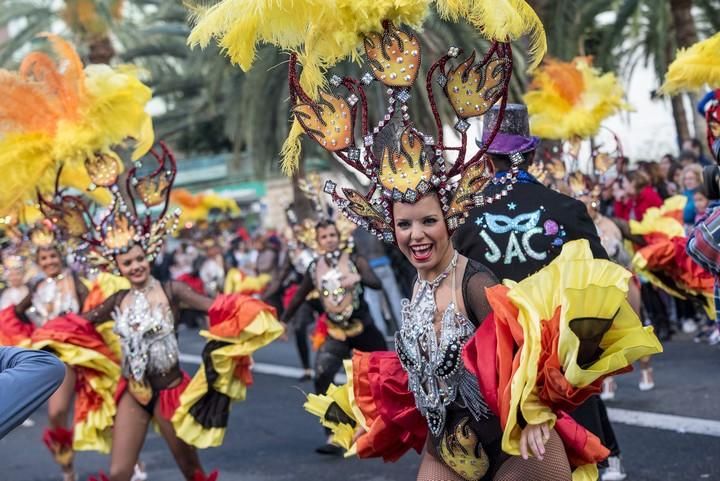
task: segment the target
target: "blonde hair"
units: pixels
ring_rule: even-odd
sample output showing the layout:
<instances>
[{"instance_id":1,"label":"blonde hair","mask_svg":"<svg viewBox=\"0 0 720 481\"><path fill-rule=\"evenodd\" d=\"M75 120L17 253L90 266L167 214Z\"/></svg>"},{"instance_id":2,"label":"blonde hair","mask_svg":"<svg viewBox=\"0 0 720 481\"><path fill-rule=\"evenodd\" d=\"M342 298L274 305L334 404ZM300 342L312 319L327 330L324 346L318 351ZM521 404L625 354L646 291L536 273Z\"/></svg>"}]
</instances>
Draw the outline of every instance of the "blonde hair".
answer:
<instances>
[{"instance_id":1,"label":"blonde hair","mask_svg":"<svg viewBox=\"0 0 720 481\"><path fill-rule=\"evenodd\" d=\"M701 166L697 164L691 164L684 167L682 171L682 183L684 188L685 181L685 177L688 172L694 174L696 178L699 188L703 183L703 170Z\"/></svg>"}]
</instances>

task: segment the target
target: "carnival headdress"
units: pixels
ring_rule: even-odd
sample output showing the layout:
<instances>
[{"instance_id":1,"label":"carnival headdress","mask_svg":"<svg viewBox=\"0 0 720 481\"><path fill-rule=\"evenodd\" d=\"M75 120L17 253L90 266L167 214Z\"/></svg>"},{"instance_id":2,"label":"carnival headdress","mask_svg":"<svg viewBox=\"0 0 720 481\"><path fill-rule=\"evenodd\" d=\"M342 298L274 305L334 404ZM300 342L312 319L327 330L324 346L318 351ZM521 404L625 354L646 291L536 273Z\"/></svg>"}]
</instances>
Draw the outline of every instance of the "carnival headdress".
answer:
<instances>
[{"instance_id":1,"label":"carnival headdress","mask_svg":"<svg viewBox=\"0 0 720 481\"><path fill-rule=\"evenodd\" d=\"M95 221L99 213L97 206L92 206L85 198L71 194L57 185L55 195L49 199L39 196L39 202L43 213L57 228L73 238L83 242L87 253L87 260L95 267L101 268L116 267L115 256L126 252L135 245L141 246L148 259L152 261L160 251L166 236L177 228L180 209L168 213L171 188L176 174L176 163L172 153L162 141L158 152L155 148L149 152L158 164L157 168L146 175L140 175L138 171L143 166L139 161L128 171L124 187L128 197L127 201L123 196L119 178L119 167L112 165L120 161L114 155L98 155L89 162L88 172L94 184L109 187L113 198L107 210ZM160 207L159 215L153 215L152 208ZM141 205L145 212L140 212Z\"/></svg>"},{"instance_id":2,"label":"carnival headdress","mask_svg":"<svg viewBox=\"0 0 720 481\"><path fill-rule=\"evenodd\" d=\"M624 100L624 90L613 73L600 74L598 70L593 68L591 59L587 57L580 57L570 62L562 62L548 58L535 73L530 91L523 96L530 114L530 125L532 133L542 138L562 140L583 139L596 135L605 119L619 112L631 108Z\"/></svg>"},{"instance_id":3,"label":"carnival headdress","mask_svg":"<svg viewBox=\"0 0 720 481\"><path fill-rule=\"evenodd\" d=\"M288 209L288 220L296 240L316 253L320 253L321 250L317 241L316 226L320 221L330 221L334 223L339 234L339 250L352 250L354 246L353 232L356 226L344 216L337 216L335 210L324 201L323 183L318 174L314 173L298 180L298 188L309 201L313 208L314 214L312 218L298 219L294 211Z\"/></svg>"},{"instance_id":4,"label":"carnival headdress","mask_svg":"<svg viewBox=\"0 0 720 481\"><path fill-rule=\"evenodd\" d=\"M189 44L204 47L214 39L229 58L248 71L254 62L257 43L272 44L290 52L295 60L292 68L299 61L303 68L299 79L293 72L291 102L294 107L299 96L302 103L329 104L331 109L348 107L321 90L327 86L325 72L344 59L361 61L361 51L368 41L386 39L384 23L420 28L434 6L441 18L452 21L465 20L474 26L484 37L493 42L510 42L526 35L530 37L530 69L538 65L548 47L542 22L525 0L499 2L492 0L459 1L455 0L303 0L252 0L246 1L222 0L210 6L202 4L193 8L196 24L187 40ZM304 130L296 116L282 151L285 172L291 172L296 168L301 151L300 138ZM405 66L398 65L387 71L385 81L388 86L401 87L408 75L413 82L418 72L420 57L414 58L410 53L419 49L409 48ZM368 58L375 73L385 69L383 59L391 50L376 44ZM478 74L475 69L466 69L463 81ZM472 110L478 99L470 94L470 103L462 107ZM335 148L344 143L344 135L337 135ZM302 85L302 94L298 91L297 85Z\"/></svg>"},{"instance_id":5,"label":"carnival headdress","mask_svg":"<svg viewBox=\"0 0 720 481\"><path fill-rule=\"evenodd\" d=\"M687 49L678 50L675 60L671 63L665 76L665 82L661 88L664 93L672 95L685 91L697 91L705 87L716 89L720 88L720 32L713 36L697 43ZM707 139L710 150L714 151L713 145L720 137L720 95L718 90L714 90L714 93L709 93L704 100L702 107L707 123Z\"/></svg>"},{"instance_id":6,"label":"carnival headdress","mask_svg":"<svg viewBox=\"0 0 720 481\"><path fill-rule=\"evenodd\" d=\"M364 75L361 81L333 76L330 84L348 91L347 97L329 93L321 93L321 102L312 102L294 78L294 66L291 59L291 83L295 104L292 111L308 135L350 167L365 175L371 182L370 191L365 195L348 188L341 189L344 196L337 194L335 182L327 181L325 191L351 220L387 242L395 242L391 202L414 203L431 192L438 195L449 231L453 232L462 223L470 208L498 200L513 187L517 166L502 179L495 179L492 165L484 154L498 131L507 99L507 91L512 69L512 57L509 44L494 42L485 56L477 61L475 53L453 68L448 64L462 52L454 47L429 68L426 80L427 93L437 128L435 136L420 131L410 119L407 103L411 96L422 58L420 43L415 34L398 29L389 22L384 22L384 32L366 37L365 46L371 72ZM482 116L499 101L500 109L496 123L481 149L471 157L467 156L467 133L470 118ZM455 127L462 141L458 147L446 145L433 90L433 83L438 83L458 117ZM387 90L388 106L384 117L372 128L368 122L368 108L363 85L380 81ZM371 147L383 137L383 131L395 117L400 117L399 134L375 150ZM482 192L490 182L507 184L506 190L486 199ZM359 113L364 151L355 145L354 123ZM457 151L457 161L451 166L447 166L444 155L447 151Z\"/></svg>"},{"instance_id":7,"label":"carnival headdress","mask_svg":"<svg viewBox=\"0 0 720 481\"><path fill-rule=\"evenodd\" d=\"M205 46L214 36L231 59L246 69L251 66L257 42L264 41L290 50L289 77L291 112L295 120L282 152L285 171L294 171L300 152L299 136L304 133L371 182L370 191L363 195L352 189L342 189L344 197L337 194L335 183L327 182L324 189L350 219L386 241L394 241L391 201L415 202L431 191L439 196L449 231L453 231L463 222L467 209L502 197L506 190L486 199L482 191L491 181L507 183L507 189L512 188L514 173L510 172L507 178L497 179L484 155L499 128L506 102L513 61L509 41L529 33L531 37L531 68L539 63L546 49L544 29L537 15L525 1L497 2L489 0L466 2L432 0L336 0L317 2L307 0L238 2L225 0L197 12L198 21L189 38L190 43ZM407 102L413 94L412 88L421 70L422 52L418 36L395 25L420 26L433 4L442 18L453 20L466 19L492 42L488 52L480 58L473 53L457 66L448 65L462 53L455 46L429 68L426 78L426 89L437 129L435 135L421 132L410 119ZM502 107L487 143L476 155L467 159L467 133L470 118L481 116L498 102ZM439 84L458 117L455 128L462 139L459 146L446 146L433 88L434 83ZM326 89L325 72L343 58L359 59L363 47L369 70L359 80L334 76L329 81L335 92ZM377 125L370 126L365 88L376 80L381 83L387 95L387 111ZM402 125L398 138L393 139L376 154L372 148L387 126L398 118ZM446 166L444 155L447 151L457 152L457 161L451 166ZM360 132L361 143L356 141L356 129ZM302 72L298 76L298 63L302 63Z\"/></svg>"},{"instance_id":8,"label":"carnival headdress","mask_svg":"<svg viewBox=\"0 0 720 481\"><path fill-rule=\"evenodd\" d=\"M84 189L89 182L82 163L98 154L104 152L130 138L137 140L133 157L138 158L147 152L153 141L152 122L144 109L151 97L151 90L137 78L137 70L130 67L111 68L105 65L90 65L84 69L78 54L69 43L54 35L45 35L54 49L55 57L42 52L32 52L25 57L17 71L0 70L0 89L3 93L3 99L0 103L0 171L4 172L0 180L0 215L10 213L24 201L33 200L36 189L51 191L57 170L61 163L65 165L62 184ZM98 191L91 194L99 200L110 201L107 191Z\"/></svg>"}]
</instances>

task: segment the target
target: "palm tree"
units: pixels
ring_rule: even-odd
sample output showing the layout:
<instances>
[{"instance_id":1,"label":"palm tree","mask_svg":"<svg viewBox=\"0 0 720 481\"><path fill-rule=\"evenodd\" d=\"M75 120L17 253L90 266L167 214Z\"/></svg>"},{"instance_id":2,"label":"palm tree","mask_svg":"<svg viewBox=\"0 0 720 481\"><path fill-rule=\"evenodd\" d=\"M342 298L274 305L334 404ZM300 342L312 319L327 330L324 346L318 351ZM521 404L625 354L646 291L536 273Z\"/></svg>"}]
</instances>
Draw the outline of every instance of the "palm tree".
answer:
<instances>
[{"instance_id":1,"label":"palm tree","mask_svg":"<svg viewBox=\"0 0 720 481\"><path fill-rule=\"evenodd\" d=\"M543 22L548 38L548 55L567 62L577 56L596 55L596 44L600 32L597 20L598 15L612 10L612 3L605 0L528 0L528 4L534 9Z\"/></svg>"},{"instance_id":2,"label":"palm tree","mask_svg":"<svg viewBox=\"0 0 720 481\"><path fill-rule=\"evenodd\" d=\"M605 29L598 53L599 64L605 69L612 70L623 69L630 75L640 63L653 66L659 87L678 47L688 46L696 41L698 37L694 18L700 19L704 29L713 28L714 23L718 23L717 12L720 5L717 0L695 0L695 14L692 0L622 0L617 2L615 21ZM681 95L670 98L679 141L690 138L687 116Z\"/></svg>"},{"instance_id":3,"label":"palm tree","mask_svg":"<svg viewBox=\"0 0 720 481\"><path fill-rule=\"evenodd\" d=\"M19 52L40 33L51 29L58 20L62 21L62 34L72 37L75 43L82 45L87 51L87 58L90 63L108 63L116 55L110 36L112 23L122 20L124 1L120 0L65 0L61 2L50 0L7 0L0 12L0 27L6 27L13 21L22 26L18 33L0 45L0 66L12 61L15 52Z\"/></svg>"}]
</instances>

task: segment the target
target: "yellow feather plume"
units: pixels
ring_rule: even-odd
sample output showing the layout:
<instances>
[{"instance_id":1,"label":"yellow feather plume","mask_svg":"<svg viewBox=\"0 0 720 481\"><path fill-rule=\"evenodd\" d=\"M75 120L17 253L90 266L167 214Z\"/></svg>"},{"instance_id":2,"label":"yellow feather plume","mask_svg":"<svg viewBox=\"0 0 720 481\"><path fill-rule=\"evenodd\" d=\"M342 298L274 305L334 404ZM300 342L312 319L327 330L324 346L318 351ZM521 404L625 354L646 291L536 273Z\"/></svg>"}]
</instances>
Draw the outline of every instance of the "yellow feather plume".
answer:
<instances>
[{"instance_id":1,"label":"yellow feather plume","mask_svg":"<svg viewBox=\"0 0 720 481\"><path fill-rule=\"evenodd\" d=\"M589 58L577 58L572 62L566 63L555 60L547 60L535 75L531 89L524 97L530 116L531 133L542 138L564 140L590 137L596 134L604 120L622 110L629 110L630 106L624 100L624 90L615 75L611 73L602 74L593 67Z\"/></svg>"},{"instance_id":2,"label":"yellow feather plume","mask_svg":"<svg viewBox=\"0 0 720 481\"><path fill-rule=\"evenodd\" d=\"M720 32L703 41L697 43L687 49L678 50L676 58L669 67L665 77L665 82L661 88L664 93L671 95L684 91L695 91L707 86L714 88L720 87Z\"/></svg>"},{"instance_id":3,"label":"yellow feather plume","mask_svg":"<svg viewBox=\"0 0 720 481\"><path fill-rule=\"evenodd\" d=\"M223 0L209 7L194 7L192 16L195 25L188 39L189 45L204 47L214 40L232 61L246 71L252 67L258 43L269 43L296 53L303 68L300 78L301 87L313 98L317 98L319 89L325 86L325 71L344 59L360 60L363 36L382 31L382 20L389 20L395 24L420 28L429 11L430 5L434 3L441 16L452 21L467 19L488 39L503 41L514 40L526 34L530 34L531 48L531 68L539 64L547 47L544 29L537 15L524 0ZM299 137L302 132L296 122L283 148L283 171L290 173L296 168L301 151Z\"/></svg>"},{"instance_id":4,"label":"yellow feather plume","mask_svg":"<svg viewBox=\"0 0 720 481\"><path fill-rule=\"evenodd\" d=\"M71 44L56 36L47 34L47 38L53 47L57 59L40 52L30 53L22 62L18 72L0 71L0 87L4 95L0 108L0 168L5 173L0 180L0 214L11 211L21 202L34 198L36 190L49 190L53 187L57 170L62 163L66 166L60 184L84 190L91 183L84 169L84 160L98 152L106 151L129 138L136 140L133 158L138 158L148 151L153 142L152 122L144 108L151 98L151 91L138 78L138 70L130 67L111 68L103 65L92 65L83 70L81 61ZM90 195L103 204L110 199L107 191L99 190Z\"/></svg>"},{"instance_id":5,"label":"yellow feather plume","mask_svg":"<svg viewBox=\"0 0 720 481\"><path fill-rule=\"evenodd\" d=\"M436 0L435 4L439 14L444 18L451 21L456 21L460 18L465 18L483 34L488 39L503 42L516 40L526 35L530 36L529 58L529 69L534 70L541 62L547 50L547 41L544 26L534 10L523 0Z\"/></svg>"},{"instance_id":6,"label":"yellow feather plume","mask_svg":"<svg viewBox=\"0 0 720 481\"><path fill-rule=\"evenodd\" d=\"M226 214L237 214L241 212L235 200L225 197L213 192L193 194L184 189L174 189L171 193L170 200L171 204L180 208L182 212L178 222L183 225L189 222L194 222L208 219L211 210L216 209Z\"/></svg>"}]
</instances>

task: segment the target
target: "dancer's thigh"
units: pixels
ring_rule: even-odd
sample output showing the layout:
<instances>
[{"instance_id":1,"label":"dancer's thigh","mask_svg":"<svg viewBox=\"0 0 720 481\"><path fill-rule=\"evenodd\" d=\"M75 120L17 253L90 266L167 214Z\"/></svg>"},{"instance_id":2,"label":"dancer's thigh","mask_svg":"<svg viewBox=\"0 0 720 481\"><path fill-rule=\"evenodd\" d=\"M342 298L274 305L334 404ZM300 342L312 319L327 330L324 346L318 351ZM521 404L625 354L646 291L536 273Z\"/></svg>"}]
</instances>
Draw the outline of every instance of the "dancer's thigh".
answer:
<instances>
[{"instance_id":1,"label":"dancer's thigh","mask_svg":"<svg viewBox=\"0 0 720 481\"><path fill-rule=\"evenodd\" d=\"M76 375L73 369L65 364L66 375L60 387L51 395L48 401L48 412L50 423L53 427L60 427L67 428L68 420L73 397L76 380Z\"/></svg>"},{"instance_id":2,"label":"dancer's thigh","mask_svg":"<svg viewBox=\"0 0 720 481\"><path fill-rule=\"evenodd\" d=\"M149 413L126 391L118 403L116 416L113 428L110 473L110 481L130 481L145 439L150 417Z\"/></svg>"},{"instance_id":3,"label":"dancer's thigh","mask_svg":"<svg viewBox=\"0 0 720 481\"><path fill-rule=\"evenodd\" d=\"M532 457L526 460L518 456L514 456L503 463L494 477L494 481L525 481L529 480L538 481L570 481L572 476L567 456L562 441L557 433L552 429L550 439L545 446L545 454L542 461Z\"/></svg>"},{"instance_id":4,"label":"dancer's thigh","mask_svg":"<svg viewBox=\"0 0 720 481\"><path fill-rule=\"evenodd\" d=\"M177 437L174 427L170 421L162 417L159 407L161 403L156 403L154 419L176 462L185 479L190 480L192 479L196 471L202 472L201 466L196 448L189 445Z\"/></svg>"}]
</instances>

